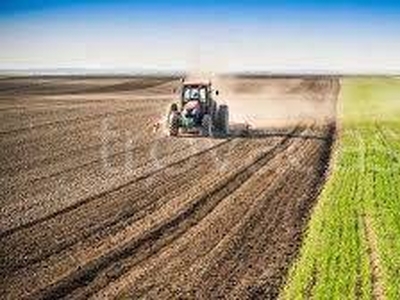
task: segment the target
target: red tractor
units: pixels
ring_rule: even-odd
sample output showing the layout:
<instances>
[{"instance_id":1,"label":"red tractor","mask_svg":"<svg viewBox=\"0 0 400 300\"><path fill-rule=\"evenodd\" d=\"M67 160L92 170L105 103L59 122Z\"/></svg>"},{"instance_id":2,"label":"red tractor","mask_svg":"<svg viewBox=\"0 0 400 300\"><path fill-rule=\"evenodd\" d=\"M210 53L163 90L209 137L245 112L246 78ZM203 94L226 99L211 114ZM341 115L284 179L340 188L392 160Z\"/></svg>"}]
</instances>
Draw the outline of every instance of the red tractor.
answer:
<instances>
[{"instance_id":1,"label":"red tractor","mask_svg":"<svg viewBox=\"0 0 400 300\"><path fill-rule=\"evenodd\" d=\"M210 82L206 83L202 82L184 82L180 91L180 102L171 104L170 110L168 116L168 128L170 136L186 135L186 134L206 136L210 137L219 136L226 136L229 132L229 115L228 106L223 104L219 105L217 103L213 98L213 93L218 96L218 91L213 90Z\"/></svg>"}]
</instances>

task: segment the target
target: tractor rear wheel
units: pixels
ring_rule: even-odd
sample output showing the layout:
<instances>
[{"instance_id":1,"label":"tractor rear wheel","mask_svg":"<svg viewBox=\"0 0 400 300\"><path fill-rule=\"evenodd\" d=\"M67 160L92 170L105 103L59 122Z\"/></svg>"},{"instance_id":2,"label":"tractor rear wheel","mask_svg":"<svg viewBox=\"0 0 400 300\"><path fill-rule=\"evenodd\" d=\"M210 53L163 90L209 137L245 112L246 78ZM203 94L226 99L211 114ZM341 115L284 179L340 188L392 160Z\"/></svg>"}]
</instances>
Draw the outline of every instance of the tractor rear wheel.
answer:
<instances>
[{"instance_id":1,"label":"tractor rear wheel","mask_svg":"<svg viewBox=\"0 0 400 300\"><path fill-rule=\"evenodd\" d=\"M220 105L218 111L218 128L220 133L225 136L229 134L229 110L227 105Z\"/></svg>"}]
</instances>

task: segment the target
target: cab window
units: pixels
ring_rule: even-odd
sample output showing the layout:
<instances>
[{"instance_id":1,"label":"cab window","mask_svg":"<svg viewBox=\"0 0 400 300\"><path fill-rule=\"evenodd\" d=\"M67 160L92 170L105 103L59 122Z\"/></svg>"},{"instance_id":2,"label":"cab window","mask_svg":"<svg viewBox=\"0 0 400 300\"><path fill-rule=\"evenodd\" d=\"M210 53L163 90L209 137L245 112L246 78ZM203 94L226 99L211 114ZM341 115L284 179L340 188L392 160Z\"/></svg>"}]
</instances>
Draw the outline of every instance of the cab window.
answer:
<instances>
[{"instance_id":1,"label":"cab window","mask_svg":"<svg viewBox=\"0 0 400 300\"><path fill-rule=\"evenodd\" d=\"M197 101L205 102L207 98L207 91L205 87L189 86L184 88L183 95L184 101L186 102L194 100L199 100Z\"/></svg>"}]
</instances>

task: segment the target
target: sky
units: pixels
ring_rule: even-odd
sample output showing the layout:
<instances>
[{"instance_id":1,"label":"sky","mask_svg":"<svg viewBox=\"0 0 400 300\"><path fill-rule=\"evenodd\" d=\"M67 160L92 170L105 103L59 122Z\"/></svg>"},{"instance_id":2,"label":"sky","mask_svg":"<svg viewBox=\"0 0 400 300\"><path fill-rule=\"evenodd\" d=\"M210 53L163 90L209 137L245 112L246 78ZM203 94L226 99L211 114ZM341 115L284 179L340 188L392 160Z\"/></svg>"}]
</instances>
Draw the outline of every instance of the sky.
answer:
<instances>
[{"instance_id":1,"label":"sky","mask_svg":"<svg viewBox=\"0 0 400 300\"><path fill-rule=\"evenodd\" d=\"M180 0L165 1L157 0L112 1L76 0L15 0L0 2L0 69L59 68L175 70L204 70L216 72L244 71L315 72L400 73L400 2L387 0L350 0L346 1L290 0L259 1L255 0L186 1Z\"/></svg>"}]
</instances>

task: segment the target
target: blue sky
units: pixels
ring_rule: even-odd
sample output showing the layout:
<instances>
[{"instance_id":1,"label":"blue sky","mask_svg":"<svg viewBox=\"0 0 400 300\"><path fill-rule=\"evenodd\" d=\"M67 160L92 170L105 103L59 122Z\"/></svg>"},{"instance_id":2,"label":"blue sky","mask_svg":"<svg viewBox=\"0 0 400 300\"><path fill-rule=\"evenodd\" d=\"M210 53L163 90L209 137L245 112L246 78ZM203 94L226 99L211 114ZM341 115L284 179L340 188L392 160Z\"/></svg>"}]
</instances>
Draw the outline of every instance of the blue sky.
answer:
<instances>
[{"instance_id":1,"label":"blue sky","mask_svg":"<svg viewBox=\"0 0 400 300\"><path fill-rule=\"evenodd\" d=\"M229 9L241 7L252 7L258 9L281 8L285 9L298 8L309 10L318 9L331 9L350 8L364 10L396 11L400 11L400 5L398 1L392 0L371 0L367 1L363 0L324 0L326 1L310 0L303 1L295 0L277 0L271 1L249 0L245 1L231 0L221 0L217 2L212 0L205 0L201 1L173 0L168 1L156 0L149 1L143 0L117 0L113 1L107 0L14 0L12 1L1 1L0 6L0 10L3 15L46 9L50 10L68 7L91 7L100 6L116 7L122 5L126 5L142 9L160 7L177 8L181 7L190 8L204 8L225 7Z\"/></svg>"},{"instance_id":2,"label":"blue sky","mask_svg":"<svg viewBox=\"0 0 400 300\"><path fill-rule=\"evenodd\" d=\"M204 68L217 71L257 70L310 71L327 70L356 72L378 71L400 71L400 2L387 0L353 1L298 1L294 0L278 1L243 1L227 0L217 1L205 0L193 2L180 0L166 1L157 0L149 1L62 0L54 1L13 0L0 2L0 68L57 68L62 67L85 68L128 68L177 69Z\"/></svg>"}]
</instances>

